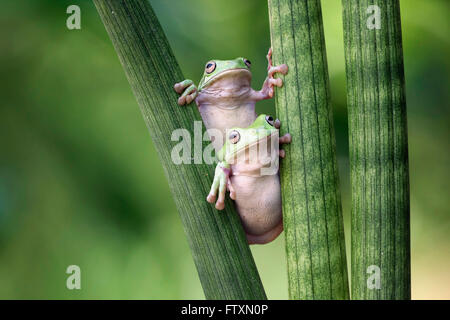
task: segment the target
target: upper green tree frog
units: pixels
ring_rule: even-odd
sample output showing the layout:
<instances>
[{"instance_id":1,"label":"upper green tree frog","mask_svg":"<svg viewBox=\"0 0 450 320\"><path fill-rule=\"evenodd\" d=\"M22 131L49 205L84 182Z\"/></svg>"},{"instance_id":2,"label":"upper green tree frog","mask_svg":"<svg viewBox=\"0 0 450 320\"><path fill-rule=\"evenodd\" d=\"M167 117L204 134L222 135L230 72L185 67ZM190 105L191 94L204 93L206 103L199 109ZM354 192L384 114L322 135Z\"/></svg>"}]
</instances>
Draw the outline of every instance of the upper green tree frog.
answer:
<instances>
[{"instance_id":1,"label":"upper green tree frog","mask_svg":"<svg viewBox=\"0 0 450 320\"><path fill-rule=\"evenodd\" d=\"M186 105L195 100L204 123L207 129L217 129L222 133L222 137L225 137L226 129L233 127L238 127L245 128L255 121L257 116L255 112L255 103L261 100L271 98L274 93L274 86L282 87L282 79L279 78L275 79L273 74L278 73L287 74L288 68L285 64L278 66L272 66L272 62L271 58L272 52L270 48L267 55L268 65L268 75L260 91L256 91L251 88L251 81L252 75L250 70L251 64L249 60L241 57L233 60L212 60L206 63L204 73L197 88L193 83L193 81L188 79L178 83L174 87L175 91L181 95L178 100L179 105ZM223 139L212 141L217 151L223 144Z\"/></svg>"},{"instance_id":2,"label":"upper green tree frog","mask_svg":"<svg viewBox=\"0 0 450 320\"><path fill-rule=\"evenodd\" d=\"M279 144L290 143L291 139L289 133L279 138L280 121L264 114L259 116L248 128L231 128L228 132L227 138L223 146L217 153L218 163L215 170L215 175L207 201L211 203L216 202L215 207L221 211L225 205L225 195L227 189L230 193L230 198L234 200L245 231L249 244L263 244L273 240L283 231L280 186L278 171L278 157L284 157L284 150L279 150Z\"/></svg>"}]
</instances>

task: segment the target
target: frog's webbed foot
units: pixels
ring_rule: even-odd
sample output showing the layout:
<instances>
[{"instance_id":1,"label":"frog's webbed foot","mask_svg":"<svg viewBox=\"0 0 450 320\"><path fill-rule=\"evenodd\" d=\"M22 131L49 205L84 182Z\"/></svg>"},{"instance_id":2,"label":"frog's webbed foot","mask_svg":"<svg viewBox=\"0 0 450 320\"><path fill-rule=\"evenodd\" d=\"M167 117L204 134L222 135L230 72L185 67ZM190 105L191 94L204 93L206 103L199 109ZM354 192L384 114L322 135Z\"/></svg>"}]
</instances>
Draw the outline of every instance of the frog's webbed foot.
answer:
<instances>
[{"instance_id":1,"label":"frog's webbed foot","mask_svg":"<svg viewBox=\"0 0 450 320\"><path fill-rule=\"evenodd\" d=\"M223 210L225 206L225 198L226 190L230 190L230 198L235 200L235 190L231 183L229 176L231 172L230 168L222 163L219 163L216 167L214 179L212 184L211 189L207 197L207 202L211 203L215 203L215 208L218 210ZM218 198L216 197L218 192Z\"/></svg>"},{"instance_id":2,"label":"frog's webbed foot","mask_svg":"<svg viewBox=\"0 0 450 320\"><path fill-rule=\"evenodd\" d=\"M177 93L182 95L178 98L178 103L181 107L181 105L187 105L191 103L197 96L198 92L197 88L193 82L192 80L188 79L185 80L180 82L174 85L174 89Z\"/></svg>"},{"instance_id":3,"label":"frog's webbed foot","mask_svg":"<svg viewBox=\"0 0 450 320\"><path fill-rule=\"evenodd\" d=\"M286 64L284 64L277 66L272 66L272 48L269 48L269 51L267 55L268 65L268 75L265 81L261 90L256 92L255 96L256 100L260 100L272 98L274 93L274 86L282 87L284 81L280 78L274 78L274 74L277 73L287 74L288 68Z\"/></svg>"},{"instance_id":4,"label":"frog's webbed foot","mask_svg":"<svg viewBox=\"0 0 450 320\"><path fill-rule=\"evenodd\" d=\"M287 144L291 143L292 139L290 133L286 133L286 134L279 138L279 142L280 148L282 144ZM281 125L281 121L278 119L276 119L274 123L274 127L277 129L280 129ZM279 156L282 158L286 157L285 156L285 150L279 148Z\"/></svg>"}]
</instances>

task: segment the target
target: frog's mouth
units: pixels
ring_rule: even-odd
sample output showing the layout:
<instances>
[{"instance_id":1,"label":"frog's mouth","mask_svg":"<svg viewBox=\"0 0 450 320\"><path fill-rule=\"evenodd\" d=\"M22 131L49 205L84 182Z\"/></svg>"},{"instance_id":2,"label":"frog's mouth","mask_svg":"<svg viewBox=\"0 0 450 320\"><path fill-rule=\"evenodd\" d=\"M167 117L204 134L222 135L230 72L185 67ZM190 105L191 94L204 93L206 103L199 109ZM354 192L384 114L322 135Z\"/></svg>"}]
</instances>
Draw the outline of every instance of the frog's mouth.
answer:
<instances>
[{"instance_id":1,"label":"frog's mouth","mask_svg":"<svg viewBox=\"0 0 450 320\"><path fill-rule=\"evenodd\" d=\"M209 79L204 83L200 89L201 90L212 85L216 82L222 79L226 76L232 80L236 86L242 86L241 82L245 82L246 84L250 85L251 80L252 76L251 72L247 69L243 68L239 68L235 69L232 69L223 71L215 75Z\"/></svg>"}]
</instances>

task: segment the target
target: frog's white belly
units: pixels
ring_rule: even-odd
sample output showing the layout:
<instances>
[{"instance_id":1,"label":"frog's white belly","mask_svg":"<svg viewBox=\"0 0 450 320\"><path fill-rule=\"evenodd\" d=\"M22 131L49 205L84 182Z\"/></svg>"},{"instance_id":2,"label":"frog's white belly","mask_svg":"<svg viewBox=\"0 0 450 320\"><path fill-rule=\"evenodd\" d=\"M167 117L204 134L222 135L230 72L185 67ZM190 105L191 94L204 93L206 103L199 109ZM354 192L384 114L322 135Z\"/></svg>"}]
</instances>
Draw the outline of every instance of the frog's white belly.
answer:
<instances>
[{"instance_id":1,"label":"frog's white belly","mask_svg":"<svg viewBox=\"0 0 450 320\"><path fill-rule=\"evenodd\" d=\"M231 176L231 182L236 192L236 197L235 201L237 210L240 216L244 229L248 235L255 236L263 236L280 226L282 218L282 212L280 188L280 183L278 174L255 177L241 175L235 175Z\"/></svg>"},{"instance_id":2,"label":"frog's white belly","mask_svg":"<svg viewBox=\"0 0 450 320\"><path fill-rule=\"evenodd\" d=\"M257 117L255 110L255 103L249 102L250 103L240 104L228 107L209 104L204 104L199 106L199 111L202 117L203 122L205 125L206 129L216 129L220 132L221 136L218 140L217 136L212 143L217 151L222 147L227 137L226 134L226 130L234 127L245 128L252 124Z\"/></svg>"}]
</instances>

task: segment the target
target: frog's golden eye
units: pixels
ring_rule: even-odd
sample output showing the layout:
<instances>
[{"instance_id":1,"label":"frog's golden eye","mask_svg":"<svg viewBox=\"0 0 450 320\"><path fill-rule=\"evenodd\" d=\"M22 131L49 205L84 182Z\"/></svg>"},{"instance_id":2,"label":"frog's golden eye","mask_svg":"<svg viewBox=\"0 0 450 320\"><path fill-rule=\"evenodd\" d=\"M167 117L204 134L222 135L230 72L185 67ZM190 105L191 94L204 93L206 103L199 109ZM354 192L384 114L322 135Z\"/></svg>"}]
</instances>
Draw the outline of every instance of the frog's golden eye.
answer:
<instances>
[{"instance_id":1,"label":"frog's golden eye","mask_svg":"<svg viewBox=\"0 0 450 320\"><path fill-rule=\"evenodd\" d=\"M236 144L240 139L240 135L238 131L235 130L231 132L229 136L229 140L232 144Z\"/></svg>"},{"instance_id":2,"label":"frog's golden eye","mask_svg":"<svg viewBox=\"0 0 450 320\"><path fill-rule=\"evenodd\" d=\"M215 69L216 67L216 63L214 61L210 61L206 64L205 68L205 72L208 74L212 73Z\"/></svg>"},{"instance_id":3,"label":"frog's golden eye","mask_svg":"<svg viewBox=\"0 0 450 320\"><path fill-rule=\"evenodd\" d=\"M269 125L274 126L274 120L272 116L266 116L266 118L265 118L268 124L271 124Z\"/></svg>"},{"instance_id":4,"label":"frog's golden eye","mask_svg":"<svg viewBox=\"0 0 450 320\"><path fill-rule=\"evenodd\" d=\"M244 62L249 69L251 67L251 63L250 60L249 60L245 58L244 59L243 58Z\"/></svg>"}]
</instances>

